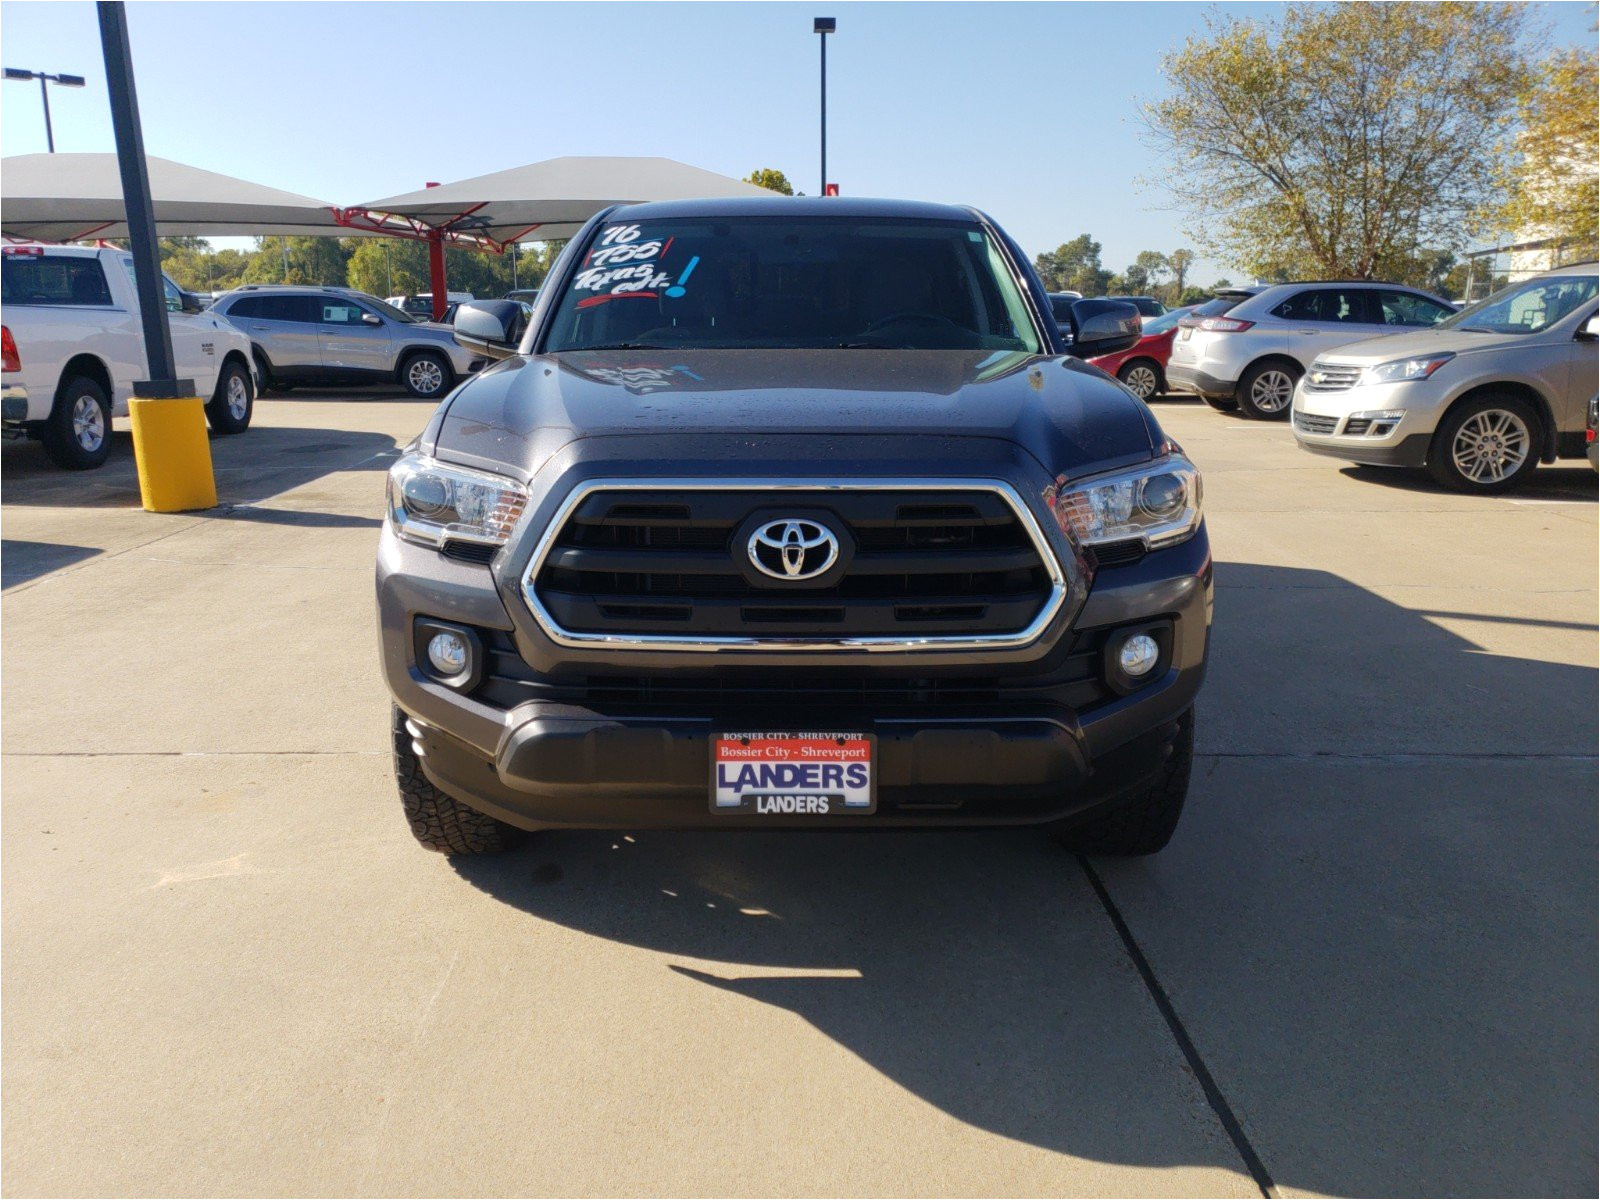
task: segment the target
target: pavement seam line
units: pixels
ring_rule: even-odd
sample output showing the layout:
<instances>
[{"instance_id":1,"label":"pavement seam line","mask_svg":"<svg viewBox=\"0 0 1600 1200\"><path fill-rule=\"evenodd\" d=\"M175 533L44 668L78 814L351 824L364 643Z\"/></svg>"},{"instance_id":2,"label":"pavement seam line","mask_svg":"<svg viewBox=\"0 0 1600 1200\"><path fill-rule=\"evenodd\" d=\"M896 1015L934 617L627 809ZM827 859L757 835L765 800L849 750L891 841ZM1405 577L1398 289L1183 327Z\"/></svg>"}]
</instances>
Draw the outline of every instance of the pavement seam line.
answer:
<instances>
[{"instance_id":1,"label":"pavement seam line","mask_svg":"<svg viewBox=\"0 0 1600 1200\"><path fill-rule=\"evenodd\" d=\"M1124 948L1212 1108L1263 1197L1275 1199L1278 1195L1274 1181L1205 1063L1148 961L1100 878L1084 855L1078 854L1076 858L1123 944Z\"/></svg>"}]
</instances>

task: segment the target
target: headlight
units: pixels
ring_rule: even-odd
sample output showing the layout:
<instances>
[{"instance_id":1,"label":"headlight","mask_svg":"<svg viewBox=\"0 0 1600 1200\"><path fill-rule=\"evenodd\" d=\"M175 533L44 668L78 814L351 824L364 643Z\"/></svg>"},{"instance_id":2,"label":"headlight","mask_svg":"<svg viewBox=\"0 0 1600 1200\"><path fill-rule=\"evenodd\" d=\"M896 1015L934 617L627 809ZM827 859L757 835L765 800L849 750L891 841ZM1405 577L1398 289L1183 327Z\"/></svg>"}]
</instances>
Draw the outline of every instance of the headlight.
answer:
<instances>
[{"instance_id":1,"label":"headlight","mask_svg":"<svg viewBox=\"0 0 1600 1200\"><path fill-rule=\"evenodd\" d=\"M1176 544L1191 536L1201 520L1201 478L1197 469L1181 455L1171 454L1162 460L1128 471L1060 485L1053 507L1061 529L1080 547L1141 537L1150 549Z\"/></svg>"},{"instance_id":2,"label":"headlight","mask_svg":"<svg viewBox=\"0 0 1600 1200\"><path fill-rule=\"evenodd\" d=\"M396 533L409 540L435 547L456 539L494 545L504 544L525 507L528 497L526 490L513 480L489 473L443 464L418 453L402 457L391 469L388 480L388 508Z\"/></svg>"},{"instance_id":3,"label":"headlight","mask_svg":"<svg viewBox=\"0 0 1600 1200\"><path fill-rule=\"evenodd\" d=\"M1366 368L1362 373L1360 380L1362 385L1389 383L1425 379L1454 357L1453 352L1429 356L1398 360Z\"/></svg>"}]
</instances>

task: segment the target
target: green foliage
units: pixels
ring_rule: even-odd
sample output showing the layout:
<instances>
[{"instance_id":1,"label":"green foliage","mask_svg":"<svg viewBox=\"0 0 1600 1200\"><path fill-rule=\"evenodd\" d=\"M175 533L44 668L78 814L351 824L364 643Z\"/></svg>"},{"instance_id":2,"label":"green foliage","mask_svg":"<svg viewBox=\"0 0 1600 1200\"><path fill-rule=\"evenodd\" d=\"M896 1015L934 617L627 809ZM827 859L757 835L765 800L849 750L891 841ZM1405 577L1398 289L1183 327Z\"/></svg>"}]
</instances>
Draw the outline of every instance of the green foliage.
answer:
<instances>
[{"instance_id":1,"label":"green foliage","mask_svg":"<svg viewBox=\"0 0 1600 1200\"><path fill-rule=\"evenodd\" d=\"M783 172L773 168L758 168L742 181L785 195L791 196L795 194L792 186Z\"/></svg>"},{"instance_id":2,"label":"green foliage","mask_svg":"<svg viewBox=\"0 0 1600 1200\"><path fill-rule=\"evenodd\" d=\"M1081 234L1070 242L1064 243L1055 250L1041 253L1035 258L1035 266L1048 291L1077 291L1086 296L1104 295L1114 276L1101 267L1101 244L1095 241L1087 234Z\"/></svg>"},{"instance_id":3,"label":"green foliage","mask_svg":"<svg viewBox=\"0 0 1600 1200\"><path fill-rule=\"evenodd\" d=\"M1211 298L1212 293L1206 289L1195 287L1185 287L1178 295L1175 304L1171 307L1186 307L1202 303Z\"/></svg>"},{"instance_id":4,"label":"green foliage","mask_svg":"<svg viewBox=\"0 0 1600 1200\"><path fill-rule=\"evenodd\" d=\"M1501 177L1509 198L1495 214L1498 224L1517 241L1553 236L1566 244L1568 262L1595 258L1600 247L1597 213L1600 209L1600 108L1594 102L1600 82L1597 78L1597 53L1592 49L1572 49L1556 53L1542 63L1519 98L1519 114L1523 129L1516 143L1517 157Z\"/></svg>"},{"instance_id":5,"label":"green foliage","mask_svg":"<svg viewBox=\"0 0 1600 1200\"><path fill-rule=\"evenodd\" d=\"M256 253L252 255L243 275L243 282L309 284L333 286L344 286L346 282L346 263L350 253L342 243L352 240L310 236L286 238L274 236L258 238Z\"/></svg>"},{"instance_id":6,"label":"green foliage","mask_svg":"<svg viewBox=\"0 0 1600 1200\"><path fill-rule=\"evenodd\" d=\"M1391 271L1425 245L1459 251L1471 235L1473 218L1493 195L1508 152L1508 127L1528 72L1522 44L1529 17L1525 5L1447 1L1437 3L1291 4L1267 22L1219 15L1208 18L1208 31L1162 59L1171 94L1142 109L1152 137L1171 156L1166 182L1177 204L1193 213L1207 255L1239 263L1261 278L1369 277Z\"/></svg>"}]
</instances>

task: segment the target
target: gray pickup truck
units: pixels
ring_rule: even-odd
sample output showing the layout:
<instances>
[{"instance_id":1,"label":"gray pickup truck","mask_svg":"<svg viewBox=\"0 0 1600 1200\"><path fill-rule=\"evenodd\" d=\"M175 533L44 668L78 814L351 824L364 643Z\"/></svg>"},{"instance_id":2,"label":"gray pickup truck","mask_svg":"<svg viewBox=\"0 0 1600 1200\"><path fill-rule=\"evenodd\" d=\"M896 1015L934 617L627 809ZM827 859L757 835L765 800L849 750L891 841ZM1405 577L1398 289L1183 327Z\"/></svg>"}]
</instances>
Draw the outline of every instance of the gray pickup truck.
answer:
<instances>
[{"instance_id":1,"label":"gray pickup truck","mask_svg":"<svg viewBox=\"0 0 1600 1200\"><path fill-rule=\"evenodd\" d=\"M601 212L565 247L532 312L504 300L462 305L454 327L461 343L499 361L452 392L393 468L376 569L381 661L394 701L394 764L407 819L423 845L452 855L501 849L529 830L590 827L811 828L1039 824L1086 852L1150 854L1171 838L1186 794L1211 613L1212 567L1197 471L1132 392L1078 359L1131 346L1140 328L1132 305L1086 299L1071 306L1071 356L1042 286L1016 245L980 212L937 205L828 197L645 203Z\"/></svg>"}]
</instances>

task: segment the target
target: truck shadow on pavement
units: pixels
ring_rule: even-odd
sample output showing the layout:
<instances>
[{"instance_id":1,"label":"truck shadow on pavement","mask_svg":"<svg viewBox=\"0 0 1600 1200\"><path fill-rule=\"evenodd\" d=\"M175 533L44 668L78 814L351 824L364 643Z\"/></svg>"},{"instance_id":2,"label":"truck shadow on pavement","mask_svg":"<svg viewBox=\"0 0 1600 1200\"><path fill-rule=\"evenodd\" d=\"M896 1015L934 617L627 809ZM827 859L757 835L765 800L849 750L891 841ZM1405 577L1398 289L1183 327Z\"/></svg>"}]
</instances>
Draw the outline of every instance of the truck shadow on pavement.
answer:
<instances>
[{"instance_id":1,"label":"truck shadow on pavement","mask_svg":"<svg viewBox=\"0 0 1600 1200\"><path fill-rule=\"evenodd\" d=\"M1595 1182L1595 673L1591 668L1484 653L1467 637L1327 572L1220 562L1212 676L1200 701L1200 747L1190 805L1173 845L1153 859L1098 862L1110 894L1276 1185L1330 1194L1593 1194ZM1075 859L1040 832L644 833L549 833L509 857L451 860L468 883L547 922L665 954L679 976L795 1014L892 1080L960 1121L1030 1144L1095 1161L1153 1166L1212 1165L1248 1178ZM1577 642L1587 626L1525 617Z\"/></svg>"}]
</instances>

